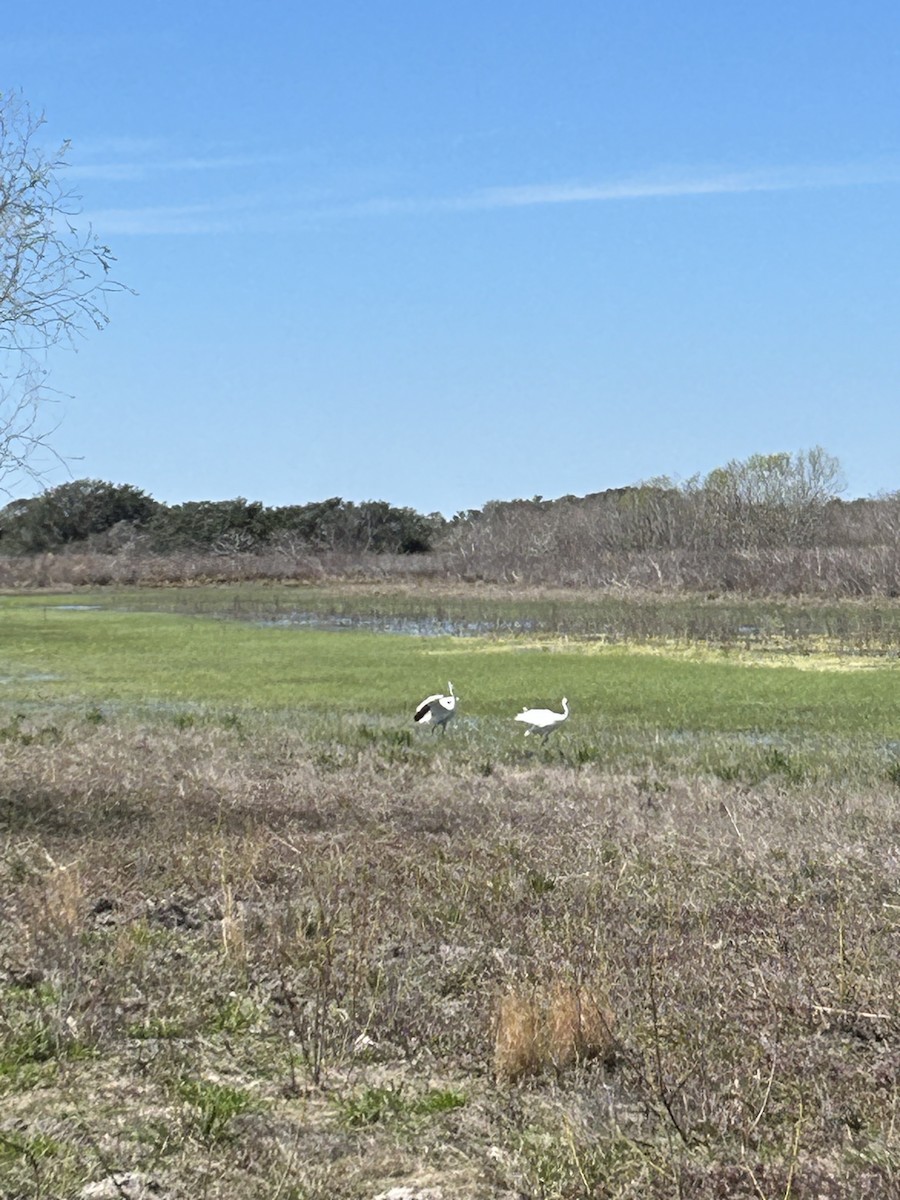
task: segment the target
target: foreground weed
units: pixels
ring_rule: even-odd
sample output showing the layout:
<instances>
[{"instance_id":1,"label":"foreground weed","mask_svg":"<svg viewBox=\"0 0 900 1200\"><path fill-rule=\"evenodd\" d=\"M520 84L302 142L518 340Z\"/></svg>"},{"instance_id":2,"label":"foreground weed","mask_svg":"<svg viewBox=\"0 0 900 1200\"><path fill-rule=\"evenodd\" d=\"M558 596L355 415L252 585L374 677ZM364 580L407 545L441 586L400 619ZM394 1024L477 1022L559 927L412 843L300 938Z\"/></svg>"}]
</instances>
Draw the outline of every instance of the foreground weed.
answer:
<instances>
[{"instance_id":1,"label":"foreground weed","mask_svg":"<svg viewBox=\"0 0 900 1200\"><path fill-rule=\"evenodd\" d=\"M210 1020L208 1027L211 1032L218 1032L234 1035L250 1031L259 1025L264 1016L257 1004L248 996L240 996L235 993L230 993L217 1009Z\"/></svg>"},{"instance_id":2,"label":"foreground weed","mask_svg":"<svg viewBox=\"0 0 900 1200\"><path fill-rule=\"evenodd\" d=\"M3 1194L12 1197L31 1195L36 1197L56 1195L52 1177L58 1174L61 1161L65 1155L64 1147L57 1141L40 1132L27 1135L12 1129L0 1130L0 1173L7 1189Z\"/></svg>"},{"instance_id":3,"label":"foreground weed","mask_svg":"<svg viewBox=\"0 0 900 1200\"><path fill-rule=\"evenodd\" d=\"M592 1200L600 1196L639 1195L665 1172L653 1164L649 1150L619 1135L589 1139L577 1136L567 1122L562 1129L531 1128L523 1133L517 1150L522 1177L519 1181L521 1193L547 1200ZM681 1194L673 1180L673 1189L665 1194L674 1196Z\"/></svg>"},{"instance_id":4,"label":"foreground weed","mask_svg":"<svg viewBox=\"0 0 900 1200\"><path fill-rule=\"evenodd\" d=\"M419 1117L427 1117L461 1108L467 1103L466 1096L451 1090L432 1090L419 1097L405 1097L402 1084L395 1087L391 1085L384 1087L365 1087L353 1095L336 1101L342 1121L350 1128L357 1128L390 1121L401 1121Z\"/></svg>"},{"instance_id":5,"label":"foreground weed","mask_svg":"<svg viewBox=\"0 0 900 1200\"><path fill-rule=\"evenodd\" d=\"M423 1115L430 1115L454 1110L465 1106L467 1102L466 1096L450 1089L439 1089L429 1091L423 1096L417 1099L414 1104L414 1112Z\"/></svg>"},{"instance_id":6,"label":"foreground weed","mask_svg":"<svg viewBox=\"0 0 900 1200\"><path fill-rule=\"evenodd\" d=\"M367 1087L350 1097L338 1101L338 1108L345 1124L352 1128L366 1126L403 1116L408 1110L402 1095L403 1089L401 1085L397 1087Z\"/></svg>"},{"instance_id":7,"label":"foreground weed","mask_svg":"<svg viewBox=\"0 0 900 1200\"><path fill-rule=\"evenodd\" d=\"M21 1159L33 1164L43 1159L58 1155L62 1149L60 1143L41 1133L27 1137L12 1131L2 1131L0 1135L0 1165L9 1164Z\"/></svg>"},{"instance_id":8,"label":"foreground weed","mask_svg":"<svg viewBox=\"0 0 900 1200\"><path fill-rule=\"evenodd\" d=\"M126 1036L138 1040L155 1040L178 1039L184 1037L186 1032L184 1023L180 1020L148 1015L143 1021L129 1024L126 1028Z\"/></svg>"},{"instance_id":9,"label":"foreground weed","mask_svg":"<svg viewBox=\"0 0 900 1200\"><path fill-rule=\"evenodd\" d=\"M540 870L534 870L528 873L527 878L528 884L534 894L539 897L550 893L556 890L557 882L553 877Z\"/></svg>"},{"instance_id":10,"label":"foreground weed","mask_svg":"<svg viewBox=\"0 0 900 1200\"><path fill-rule=\"evenodd\" d=\"M811 777L810 765L797 754L790 754L778 747L764 747L745 751L737 756L728 753L722 758L714 757L707 767L713 775L724 782L742 783L757 786L769 779L782 779L786 784L798 786Z\"/></svg>"},{"instance_id":11,"label":"foreground weed","mask_svg":"<svg viewBox=\"0 0 900 1200\"><path fill-rule=\"evenodd\" d=\"M59 1050L58 1041L53 1031L36 1016L25 1022L12 1027L4 1020L3 1038L0 1044L0 1079L5 1077L9 1085L16 1087L31 1087L44 1075L46 1064L55 1064Z\"/></svg>"},{"instance_id":12,"label":"foreground weed","mask_svg":"<svg viewBox=\"0 0 900 1200\"><path fill-rule=\"evenodd\" d=\"M93 1048L80 1033L70 1011L71 999L46 983L25 989L13 986L0 991L0 1091L5 1079L7 1086L30 1087L54 1072L60 1062L81 1060L90 1057Z\"/></svg>"},{"instance_id":13,"label":"foreground weed","mask_svg":"<svg viewBox=\"0 0 900 1200\"><path fill-rule=\"evenodd\" d=\"M226 1140L230 1137L230 1127L234 1118L255 1108L257 1104L249 1093L240 1088L208 1081L183 1079L177 1086L178 1095L185 1102L187 1109L185 1121L187 1133L207 1147Z\"/></svg>"},{"instance_id":14,"label":"foreground weed","mask_svg":"<svg viewBox=\"0 0 900 1200\"><path fill-rule=\"evenodd\" d=\"M224 884L223 889L223 899L221 927L223 950L226 958L241 971L245 970L247 965L247 943L244 919L235 899L231 884Z\"/></svg>"},{"instance_id":15,"label":"foreground weed","mask_svg":"<svg viewBox=\"0 0 900 1200\"><path fill-rule=\"evenodd\" d=\"M62 733L58 726L54 724L41 726L33 722L23 713L15 713L6 725L0 727L0 741L24 747L36 744L51 744L58 743L62 737Z\"/></svg>"},{"instance_id":16,"label":"foreground weed","mask_svg":"<svg viewBox=\"0 0 900 1200\"><path fill-rule=\"evenodd\" d=\"M519 985L510 988L500 999L496 1021L494 1064L495 1074L500 1081L511 1082L527 1074L537 1074L548 1069L559 1071L590 1059L611 1057L614 1048L613 1029L615 1021L613 1012L597 990L558 980L549 987Z\"/></svg>"},{"instance_id":17,"label":"foreground weed","mask_svg":"<svg viewBox=\"0 0 900 1200\"><path fill-rule=\"evenodd\" d=\"M54 930L61 939L70 942L77 937L81 930L85 905L85 893L80 873L77 865L55 867L45 881L44 914L48 929Z\"/></svg>"},{"instance_id":18,"label":"foreground weed","mask_svg":"<svg viewBox=\"0 0 900 1200\"><path fill-rule=\"evenodd\" d=\"M352 1036L354 1024L360 1029L367 1027L371 1014L373 980L369 968L372 941L379 929L370 892L358 879L355 887L349 887L342 859L321 860L312 867L303 855L298 863L295 898L281 907L275 924L273 946L279 983L276 1001L282 1025L287 1027L287 1047L291 1070L291 1088L296 1087L295 1066L300 1061L313 1084L319 1086L326 1065L341 1059Z\"/></svg>"},{"instance_id":19,"label":"foreground weed","mask_svg":"<svg viewBox=\"0 0 900 1200\"><path fill-rule=\"evenodd\" d=\"M317 1087L321 1082L324 1068L340 1037L335 1028L342 1025L341 1017L342 1013L332 992L333 982L330 948L320 961L313 983L314 992L311 998L304 998L298 995L283 973L279 996L284 1005L289 1023L287 1046L291 1076L290 1090L295 1093L298 1089L296 1077L297 1058L295 1048L299 1050L299 1058L312 1083Z\"/></svg>"}]
</instances>

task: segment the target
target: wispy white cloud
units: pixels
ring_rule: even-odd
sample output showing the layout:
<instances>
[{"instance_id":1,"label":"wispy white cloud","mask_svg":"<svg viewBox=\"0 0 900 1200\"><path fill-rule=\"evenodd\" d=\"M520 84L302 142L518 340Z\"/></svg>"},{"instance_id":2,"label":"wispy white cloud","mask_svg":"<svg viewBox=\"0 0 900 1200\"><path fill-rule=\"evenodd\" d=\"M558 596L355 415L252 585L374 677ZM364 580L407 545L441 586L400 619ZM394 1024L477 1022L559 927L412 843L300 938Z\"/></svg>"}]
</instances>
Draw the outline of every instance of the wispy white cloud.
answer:
<instances>
[{"instance_id":1,"label":"wispy white cloud","mask_svg":"<svg viewBox=\"0 0 900 1200\"><path fill-rule=\"evenodd\" d=\"M231 211L209 204L191 205L167 205L108 208L85 212L81 218L101 236L118 235L150 236L159 235L202 235L234 233L247 222L240 222Z\"/></svg>"},{"instance_id":2,"label":"wispy white cloud","mask_svg":"<svg viewBox=\"0 0 900 1200\"><path fill-rule=\"evenodd\" d=\"M121 162L111 158L96 162L84 161L68 164L66 170L67 178L112 181L136 181L166 174L177 174L250 169L286 161L282 155L266 155L224 154L208 156L199 155L168 158L131 158Z\"/></svg>"},{"instance_id":3,"label":"wispy white cloud","mask_svg":"<svg viewBox=\"0 0 900 1200\"><path fill-rule=\"evenodd\" d=\"M596 182L573 181L490 187L454 195L434 196L383 196L354 200L325 193L288 196L284 192L262 191L253 196L227 197L201 204L108 207L85 215L102 234L156 235L161 234L216 234L252 231L281 232L343 220L414 215L484 212L535 207L782 192L900 183L900 162L886 161L872 164L819 165L787 167L740 172L703 171L678 173L671 171L651 176ZM259 160L234 156L166 160L170 169L194 171L234 166L244 168ZM156 169L167 169L161 160Z\"/></svg>"},{"instance_id":4,"label":"wispy white cloud","mask_svg":"<svg viewBox=\"0 0 900 1200\"><path fill-rule=\"evenodd\" d=\"M478 211L554 205L594 203L661 198L672 198L849 187L870 184L900 182L900 163L793 167L743 172L710 172L673 174L589 183L571 182L493 187L451 197L424 199L375 199L365 204L365 210L374 213L430 211Z\"/></svg>"}]
</instances>

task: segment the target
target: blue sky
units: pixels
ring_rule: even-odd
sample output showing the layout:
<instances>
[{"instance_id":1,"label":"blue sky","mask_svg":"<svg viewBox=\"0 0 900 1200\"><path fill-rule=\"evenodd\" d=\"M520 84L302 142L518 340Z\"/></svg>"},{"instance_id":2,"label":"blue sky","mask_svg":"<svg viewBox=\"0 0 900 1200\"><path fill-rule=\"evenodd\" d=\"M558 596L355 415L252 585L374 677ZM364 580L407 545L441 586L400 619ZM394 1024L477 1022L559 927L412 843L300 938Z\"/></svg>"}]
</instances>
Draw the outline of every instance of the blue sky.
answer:
<instances>
[{"instance_id":1,"label":"blue sky","mask_svg":"<svg viewBox=\"0 0 900 1200\"><path fill-rule=\"evenodd\" d=\"M822 446L842 461L851 497L900 488L896 433L900 382L900 6L893 0L729 3L724 0L580 0L554 5L525 0L280 3L46 1L4 13L0 82L45 112L47 145L71 138L67 177L95 231L117 254L117 275L137 293L111 297L109 329L51 357L52 383L62 393L55 447L72 460L69 475L135 484L164 502L244 496L271 504L374 498L447 514L496 498L590 492L663 474L682 479L752 453Z\"/></svg>"}]
</instances>

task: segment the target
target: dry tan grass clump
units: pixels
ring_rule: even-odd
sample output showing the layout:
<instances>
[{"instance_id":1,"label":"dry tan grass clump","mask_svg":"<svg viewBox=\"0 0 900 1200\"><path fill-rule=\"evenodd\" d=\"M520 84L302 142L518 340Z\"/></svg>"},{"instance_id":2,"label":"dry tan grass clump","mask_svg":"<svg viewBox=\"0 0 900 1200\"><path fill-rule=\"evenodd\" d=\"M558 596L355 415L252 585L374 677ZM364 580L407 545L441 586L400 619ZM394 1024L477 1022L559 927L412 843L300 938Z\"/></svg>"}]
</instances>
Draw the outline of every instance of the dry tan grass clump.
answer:
<instances>
[{"instance_id":1,"label":"dry tan grass clump","mask_svg":"<svg viewBox=\"0 0 900 1200\"><path fill-rule=\"evenodd\" d=\"M520 985L509 988L499 1001L494 1052L494 1071L499 1082L511 1082L527 1074L537 1074L549 1069L560 1071L585 1060L611 1057L614 1045L613 1031L615 1016L599 989L564 981L557 981L548 986Z\"/></svg>"},{"instance_id":2,"label":"dry tan grass clump","mask_svg":"<svg viewBox=\"0 0 900 1200\"><path fill-rule=\"evenodd\" d=\"M82 877L77 862L66 865L56 864L51 861L52 866L45 878L41 893L35 898L36 904L30 928L31 935L41 942L46 942L48 938L55 941L72 942L78 939L83 927L86 900Z\"/></svg>"}]
</instances>

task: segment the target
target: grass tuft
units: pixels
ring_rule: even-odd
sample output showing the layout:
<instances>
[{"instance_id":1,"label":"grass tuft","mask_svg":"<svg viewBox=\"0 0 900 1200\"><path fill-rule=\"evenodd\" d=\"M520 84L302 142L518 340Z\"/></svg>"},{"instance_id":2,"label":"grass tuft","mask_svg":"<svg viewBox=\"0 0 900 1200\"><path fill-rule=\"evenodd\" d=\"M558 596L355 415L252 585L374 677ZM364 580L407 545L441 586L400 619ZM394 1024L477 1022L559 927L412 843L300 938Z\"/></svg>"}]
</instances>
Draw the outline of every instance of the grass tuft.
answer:
<instances>
[{"instance_id":1,"label":"grass tuft","mask_svg":"<svg viewBox=\"0 0 900 1200\"><path fill-rule=\"evenodd\" d=\"M613 1012L597 990L559 979L548 987L517 985L509 988L499 1001L494 1046L494 1073L499 1082L512 1083L524 1076L551 1070L558 1072L590 1059L611 1059L615 1044L613 1034L615 1019Z\"/></svg>"},{"instance_id":2,"label":"grass tuft","mask_svg":"<svg viewBox=\"0 0 900 1200\"><path fill-rule=\"evenodd\" d=\"M230 1085L202 1080L182 1079L177 1086L177 1093L186 1106L186 1125L188 1133L206 1146L229 1139L231 1132L231 1124L236 1117L257 1107L253 1097L245 1090Z\"/></svg>"}]
</instances>

